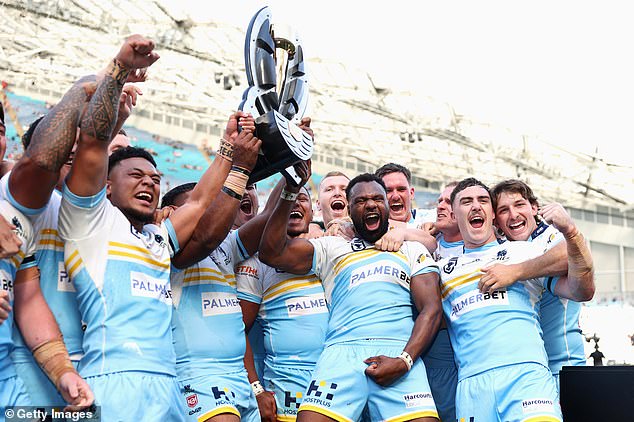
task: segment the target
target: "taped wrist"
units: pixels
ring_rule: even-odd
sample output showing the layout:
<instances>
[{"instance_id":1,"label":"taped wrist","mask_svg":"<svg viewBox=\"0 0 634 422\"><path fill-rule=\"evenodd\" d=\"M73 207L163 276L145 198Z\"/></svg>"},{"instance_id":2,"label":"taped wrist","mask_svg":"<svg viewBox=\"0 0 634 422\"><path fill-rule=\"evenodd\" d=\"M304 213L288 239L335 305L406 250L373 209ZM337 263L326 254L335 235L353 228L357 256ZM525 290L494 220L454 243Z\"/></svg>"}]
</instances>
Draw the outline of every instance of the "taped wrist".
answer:
<instances>
[{"instance_id":1,"label":"taped wrist","mask_svg":"<svg viewBox=\"0 0 634 422\"><path fill-rule=\"evenodd\" d=\"M570 262L577 267L580 272L588 272L592 270L592 259L586 246L584 238L580 231L576 231L572 236L566 236L567 246L567 250Z\"/></svg>"},{"instance_id":2,"label":"taped wrist","mask_svg":"<svg viewBox=\"0 0 634 422\"><path fill-rule=\"evenodd\" d=\"M67 350L64 343L61 339L50 340L35 348L32 353L34 358L39 365L56 387L59 387L58 383L61 376L68 372L78 373L77 372L72 364Z\"/></svg>"},{"instance_id":3,"label":"taped wrist","mask_svg":"<svg viewBox=\"0 0 634 422\"><path fill-rule=\"evenodd\" d=\"M217 156L218 156L225 159L229 161L233 161L233 145L229 142L227 141L223 138L221 138L217 152Z\"/></svg>"},{"instance_id":4,"label":"taped wrist","mask_svg":"<svg viewBox=\"0 0 634 422\"><path fill-rule=\"evenodd\" d=\"M250 172L246 169L233 165L221 190L226 194L238 200L241 200L244 194L248 180Z\"/></svg>"}]
</instances>

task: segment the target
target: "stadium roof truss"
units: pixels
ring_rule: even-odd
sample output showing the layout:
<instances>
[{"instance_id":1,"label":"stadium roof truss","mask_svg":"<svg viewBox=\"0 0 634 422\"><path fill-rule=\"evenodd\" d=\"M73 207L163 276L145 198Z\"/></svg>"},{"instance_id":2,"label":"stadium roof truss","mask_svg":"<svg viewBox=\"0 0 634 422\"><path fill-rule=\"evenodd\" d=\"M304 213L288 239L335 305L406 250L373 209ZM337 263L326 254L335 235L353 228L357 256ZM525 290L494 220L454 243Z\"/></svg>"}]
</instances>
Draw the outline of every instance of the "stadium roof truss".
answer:
<instances>
[{"instance_id":1,"label":"stadium roof truss","mask_svg":"<svg viewBox=\"0 0 634 422\"><path fill-rule=\"evenodd\" d=\"M581 208L597 204L630 209L634 203L634 168L607 163L600 158L564 150L551 143L457 115L450 105L442 102L376 87L367 73L342 63L312 58L308 64L311 97L309 106L317 136L316 152L325 156L361 162L374 167L393 161L409 166L415 175L439 184L473 175L489 183L512 177L522 178L533 185L541 198ZM194 23L193 19L164 1L101 0L30 0L24 1L0 0L0 16L4 30L0 37L0 69L2 79L10 82L18 80L49 87L52 93L60 94L77 78L102 68L109 57L115 54L123 38L132 33L145 33L156 41L162 58L151 68L150 79L144 84L143 108L154 111L177 113L199 122L222 124L230 110L235 109L241 97L244 68L242 57L244 30L219 22Z\"/></svg>"}]
</instances>

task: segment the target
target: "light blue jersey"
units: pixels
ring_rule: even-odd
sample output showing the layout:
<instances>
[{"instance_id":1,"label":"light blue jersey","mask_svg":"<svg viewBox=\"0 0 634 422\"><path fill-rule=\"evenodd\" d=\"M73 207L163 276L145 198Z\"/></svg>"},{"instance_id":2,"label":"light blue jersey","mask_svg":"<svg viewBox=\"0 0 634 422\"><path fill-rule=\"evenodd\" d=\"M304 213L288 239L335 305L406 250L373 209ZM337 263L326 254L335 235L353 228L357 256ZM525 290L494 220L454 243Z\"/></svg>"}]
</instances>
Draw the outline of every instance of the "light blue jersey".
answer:
<instances>
[{"instance_id":1,"label":"light blue jersey","mask_svg":"<svg viewBox=\"0 0 634 422\"><path fill-rule=\"evenodd\" d=\"M459 369L459 380L475 375L493 368L525 362L534 362L547 366L548 361L543 345L538 317L537 304L548 281L544 278L516 282L508 288L491 293L479 293L478 283L482 275L481 268L495 262L506 264L521 262L539 255L542 251L537 247L527 242L507 242L500 244L495 241L473 250L466 250L462 256L444 259L438 263L441 269L441 294L445 318L448 324L449 332ZM552 289L557 280L550 281Z\"/></svg>"},{"instance_id":2,"label":"light blue jersey","mask_svg":"<svg viewBox=\"0 0 634 422\"><path fill-rule=\"evenodd\" d=\"M15 232L22 243L17 254L11 257L0 260L0 288L8 293L9 303L13 309L14 293L14 283L18 270L25 269L36 265L34 255L35 250L33 229L28 219L19 211L8 202L0 191L0 213L8 223L16 227ZM12 337L14 324L14 311L11 311L6 321L0 324L0 384L3 384L5 380L15 377L16 373L10 354L14 346Z\"/></svg>"},{"instance_id":3,"label":"light blue jersey","mask_svg":"<svg viewBox=\"0 0 634 422\"><path fill-rule=\"evenodd\" d=\"M182 271L173 271L171 278L172 291L175 309L172 321L174 332L174 345L177 357L177 369L179 379L187 379L205 374L215 373L219 374L235 371L244 370L243 360L246 346L245 332L241 309L237 298L236 281L234 266L249 257L238 236L238 231L233 231L227 237L209 256L196 264Z\"/></svg>"},{"instance_id":4,"label":"light blue jersey","mask_svg":"<svg viewBox=\"0 0 634 422\"><path fill-rule=\"evenodd\" d=\"M42 210L33 210L22 207L28 218L32 221L36 239L36 252L35 257L40 273L40 287L43 295L57 322L62 333L64 342L74 363L78 363L83 353L82 345L83 331L77 301L77 295L73 284L67 274L64 264L64 245L58 233L58 215L61 202L61 194L54 190L48 204ZM66 403L33 358L18 329L14 329L14 339L15 347L11 355L14 362L33 402L39 405L62 405Z\"/></svg>"},{"instance_id":5,"label":"light blue jersey","mask_svg":"<svg viewBox=\"0 0 634 422\"><path fill-rule=\"evenodd\" d=\"M161 226L145 225L143 231L138 232L120 210L112 205L106 198L106 189L91 197L81 197L74 195L65 185L59 218L59 235L65 242L65 263L69 276L77 291L77 297L82 318L86 325L83 341L84 356L79 364L79 370L83 377L92 377L113 373L129 371L140 371L175 376L175 358L171 331L172 301L169 279L170 269L170 257L179 247L169 218Z\"/></svg>"},{"instance_id":6,"label":"light blue jersey","mask_svg":"<svg viewBox=\"0 0 634 422\"><path fill-rule=\"evenodd\" d=\"M545 348L548 355L550 370L556 378L563 366L582 366L586 365L584 346L584 341L579 324L579 318L582 306L580 303L563 298L557 296L549 290L545 291L540 303L540 320ZM528 241L537 244L543 248L544 253L564 239L562 234L552 226L541 222Z\"/></svg>"},{"instance_id":7,"label":"light blue jersey","mask_svg":"<svg viewBox=\"0 0 634 422\"><path fill-rule=\"evenodd\" d=\"M236 273L239 294L239 298L260 305L258 316L263 331L266 354L265 364L275 366L290 366L300 369L312 369L323 349L328 321L328 310L321 281L313 274L299 276L277 270L263 263L255 256L240 265Z\"/></svg>"},{"instance_id":8,"label":"light blue jersey","mask_svg":"<svg viewBox=\"0 0 634 422\"><path fill-rule=\"evenodd\" d=\"M433 255L435 260L438 261L443 260L441 259L462 255L464 248L464 243L462 240L453 242L446 241L442 233L440 233L436 236L437 244L437 249L435 250Z\"/></svg>"},{"instance_id":9,"label":"light blue jersey","mask_svg":"<svg viewBox=\"0 0 634 422\"><path fill-rule=\"evenodd\" d=\"M326 338L326 346L348 341L378 338L408 342L414 324L410 285L410 278L420 274L438 271L438 267L425 247L420 243L406 241L398 252L386 252L376 249L373 245L358 238L348 241L338 237L329 236L310 240L314 247L312 271L323 283L325 295L331 311Z\"/></svg>"}]
</instances>

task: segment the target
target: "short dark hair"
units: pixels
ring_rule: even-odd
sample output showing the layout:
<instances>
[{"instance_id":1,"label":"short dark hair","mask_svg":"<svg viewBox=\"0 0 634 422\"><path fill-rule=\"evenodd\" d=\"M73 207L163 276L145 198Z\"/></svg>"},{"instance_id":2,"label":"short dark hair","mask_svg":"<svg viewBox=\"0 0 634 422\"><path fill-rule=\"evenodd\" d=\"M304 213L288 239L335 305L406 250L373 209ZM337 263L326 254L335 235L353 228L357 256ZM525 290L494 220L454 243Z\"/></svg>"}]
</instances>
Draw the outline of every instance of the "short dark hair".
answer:
<instances>
[{"instance_id":1,"label":"short dark hair","mask_svg":"<svg viewBox=\"0 0 634 422\"><path fill-rule=\"evenodd\" d=\"M386 193L387 189L384 182L380 177L374 174L368 173L363 173L353 178L348 184L346 188L346 198L349 198L351 190L356 184L364 182L377 182L383 188Z\"/></svg>"},{"instance_id":2,"label":"short dark hair","mask_svg":"<svg viewBox=\"0 0 634 422\"><path fill-rule=\"evenodd\" d=\"M26 151L29 145L30 145L31 139L35 130L37 126L42 120L45 116L46 115L42 115L32 122L29 126L27 130L23 135L21 139L22 144L25 151Z\"/></svg>"},{"instance_id":3,"label":"short dark hair","mask_svg":"<svg viewBox=\"0 0 634 422\"><path fill-rule=\"evenodd\" d=\"M108 165L108 175L116 165L123 160L131 158L141 158L145 159L151 163L157 169L157 165L151 154L146 150L139 147L127 146L127 147L119 149L115 151L110 155Z\"/></svg>"},{"instance_id":4,"label":"short dark hair","mask_svg":"<svg viewBox=\"0 0 634 422\"><path fill-rule=\"evenodd\" d=\"M178 196L189 191L193 190L197 183L195 182L190 182L188 183L182 184L173 188L166 193L163 197L161 203L161 209L171 205L174 205Z\"/></svg>"},{"instance_id":5,"label":"short dark hair","mask_svg":"<svg viewBox=\"0 0 634 422\"><path fill-rule=\"evenodd\" d=\"M408 183L411 184L411 173L409 169L399 164L393 163L389 163L382 166L376 170L374 174L382 179L386 175L392 173L399 172L404 174Z\"/></svg>"},{"instance_id":6,"label":"short dark hair","mask_svg":"<svg viewBox=\"0 0 634 422\"><path fill-rule=\"evenodd\" d=\"M531 205L539 206L538 200L529 186L523 181L516 179L508 179L496 184L490 191L494 210L497 208L497 202L501 194L507 192L520 194L525 199L529 201Z\"/></svg>"},{"instance_id":7,"label":"short dark hair","mask_svg":"<svg viewBox=\"0 0 634 422\"><path fill-rule=\"evenodd\" d=\"M451 194L450 198L452 206L456 197L458 193L465 189L470 187L477 186L481 187L487 191L490 196L490 191L488 187L482 182L477 179L471 177L462 180L458 182Z\"/></svg>"}]
</instances>

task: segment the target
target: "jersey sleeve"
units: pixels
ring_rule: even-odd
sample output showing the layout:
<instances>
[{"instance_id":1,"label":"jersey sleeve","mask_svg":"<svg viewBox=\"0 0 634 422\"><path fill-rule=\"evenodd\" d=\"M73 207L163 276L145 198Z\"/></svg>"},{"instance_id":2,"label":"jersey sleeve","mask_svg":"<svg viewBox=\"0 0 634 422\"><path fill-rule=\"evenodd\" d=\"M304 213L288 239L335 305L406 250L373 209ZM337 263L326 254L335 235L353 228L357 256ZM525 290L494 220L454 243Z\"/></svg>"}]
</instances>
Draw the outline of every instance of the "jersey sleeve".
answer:
<instances>
[{"instance_id":1,"label":"jersey sleeve","mask_svg":"<svg viewBox=\"0 0 634 422\"><path fill-rule=\"evenodd\" d=\"M229 247L231 257L234 265L235 265L249 258L249 255L241 240L239 236L239 230L233 230L222 243Z\"/></svg>"},{"instance_id":2,"label":"jersey sleeve","mask_svg":"<svg viewBox=\"0 0 634 422\"><path fill-rule=\"evenodd\" d=\"M263 276L261 263L257 257L251 257L237 266L235 271L238 294L237 295L240 300L245 300L254 303L261 304L263 299L264 292L263 285Z\"/></svg>"},{"instance_id":3,"label":"jersey sleeve","mask_svg":"<svg viewBox=\"0 0 634 422\"><path fill-rule=\"evenodd\" d=\"M59 229L60 237L64 240L79 240L94 236L99 232L107 230L108 226L107 221L109 213L109 208L114 208L106 198L106 187L93 196L85 197L78 196L71 192L64 183L61 204L59 215Z\"/></svg>"},{"instance_id":4,"label":"jersey sleeve","mask_svg":"<svg viewBox=\"0 0 634 422\"><path fill-rule=\"evenodd\" d=\"M336 238L332 236L327 236L319 238L315 239L309 239L314 248L312 264L311 271L319 278L323 280L323 275L326 271L328 265L331 264L328 260L328 251L331 240Z\"/></svg>"},{"instance_id":5,"label":"jersey sleeve","mask_svg":"<svg viewBox=\"0 0 634 422\"><path fill-rule=\"evenodd\" d=\"M418 275L428 273L435 273L439 274L439 267L425 246L418 242L406 242L407 254L410 260L411 274L412 277Z\"/></svg>"}]
</instances>

